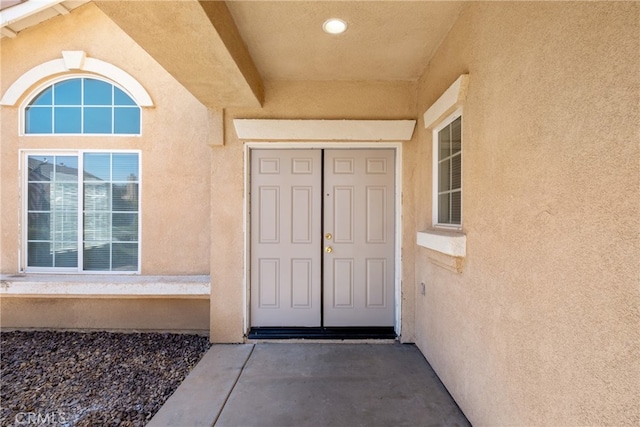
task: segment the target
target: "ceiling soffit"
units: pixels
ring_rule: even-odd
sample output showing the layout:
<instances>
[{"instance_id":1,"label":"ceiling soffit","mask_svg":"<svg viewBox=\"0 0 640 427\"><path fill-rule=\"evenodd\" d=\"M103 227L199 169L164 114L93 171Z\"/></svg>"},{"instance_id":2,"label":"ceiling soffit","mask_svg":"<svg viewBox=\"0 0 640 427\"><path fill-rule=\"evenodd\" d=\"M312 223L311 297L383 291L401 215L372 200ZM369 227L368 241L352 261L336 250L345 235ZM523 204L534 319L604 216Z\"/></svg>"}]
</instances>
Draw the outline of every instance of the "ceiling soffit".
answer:
<instances>
[{"instance_id":1,"label":"ceiling soffit","mask_svg":"<svg viewBox=\"0 0 640 427\"><path fill-rule=\"evenodd\" d=\"M15 38L19 32L33 26L59 15L67 15L72 10L88 2L90 0L29 0L0 0L0 33L1 37Z\"/></svg>"},{"instance_id":2,"label":"ceiling soffit","mask_svg":"<svg viewBox=\"0 0 640 427\"><path fill-rule=\"evenodd\" d=\"M187 0L177 1L125 1L95 0L96 5L131 37L201 102L209 108L261 106L264 96L263 82L224 2Z\"/></svg>"},{"instance_id":3,"label":"ceiling soffit","mask_svg":"<svg viewBox=\"0 0 640 427\"><path fill-rule=\"evenodd\" d=\"M419 78L437 48L457 18L463 6L463 2L415 1L228 1L227 5L257 67L265 80L333 80L382 81L415 80ZM348 22L348 31L339 35L330 35L323 32L322 23L333 16Z\"/></svg>"}]
</instances>

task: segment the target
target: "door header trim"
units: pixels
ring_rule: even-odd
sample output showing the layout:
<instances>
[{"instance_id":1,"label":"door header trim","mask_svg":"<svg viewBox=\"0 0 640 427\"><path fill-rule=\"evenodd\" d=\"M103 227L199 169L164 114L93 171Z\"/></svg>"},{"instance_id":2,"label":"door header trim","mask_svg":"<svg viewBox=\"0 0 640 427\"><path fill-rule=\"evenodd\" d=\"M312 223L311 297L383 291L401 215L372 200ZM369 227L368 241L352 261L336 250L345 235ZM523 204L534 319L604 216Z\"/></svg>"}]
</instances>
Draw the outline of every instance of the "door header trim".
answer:
<instances>
[{"instance_id":1,"label":"door header trim","mask_svg":"<svg viewBox=\"0 0 640 427\"><path fill-rule=\"evenodd\" d=\"M281 120L259 119L234 119L234 125L239 140L319 141L409 141L412 137L416 122L415 120Z\"/></svg>"}]
</instances>

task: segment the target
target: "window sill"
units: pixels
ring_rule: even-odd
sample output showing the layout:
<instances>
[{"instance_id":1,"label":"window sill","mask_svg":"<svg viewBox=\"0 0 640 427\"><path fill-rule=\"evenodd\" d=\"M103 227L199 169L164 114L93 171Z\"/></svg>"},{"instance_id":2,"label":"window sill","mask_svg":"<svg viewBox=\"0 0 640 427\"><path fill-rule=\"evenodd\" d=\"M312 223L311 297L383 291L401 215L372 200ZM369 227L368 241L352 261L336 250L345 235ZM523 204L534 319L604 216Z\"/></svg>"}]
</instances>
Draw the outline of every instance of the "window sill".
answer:
<instances>
[{"instance_id":1,"label":"window sill","mask_svg":"<svg viewBox=\"0 0 640 427\"><path fill-rule=\"evenodd\" d=\"M91 275L19 274L21 275L0 275L0 297L89 297L118 298L127 297L131 298L152 297L177 298L208 298L210 294L210 276L175 276Z\"/></svg>"},{"instance_id":2,"label":"window sill","mask_svg":"<svg viewBox=\"0 0 640 427\"><path fill-rule=\"evenodd\" d=\"M417 244L428 249L455 257L466 257L466 235L459 231L440 230L432 229L423 231L417 233Z\"/></svg>"}]
</instances>

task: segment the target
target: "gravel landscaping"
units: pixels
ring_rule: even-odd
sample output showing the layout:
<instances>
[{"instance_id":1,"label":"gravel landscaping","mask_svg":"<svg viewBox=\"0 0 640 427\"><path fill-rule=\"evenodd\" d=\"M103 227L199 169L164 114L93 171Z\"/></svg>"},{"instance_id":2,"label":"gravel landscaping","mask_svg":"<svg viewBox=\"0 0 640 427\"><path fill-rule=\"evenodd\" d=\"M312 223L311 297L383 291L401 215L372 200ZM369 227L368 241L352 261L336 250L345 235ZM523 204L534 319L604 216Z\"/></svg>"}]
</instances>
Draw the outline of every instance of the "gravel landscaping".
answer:
<instances>
[{"instance_id":1,"label":"gravel landscaping","mask_svg":"<svg viewBox=\"0 0 640 427\"><path fill-rule=\"evenodd\" d=\"M29 425L89 426L144 426L158 410L202 357L210 345L207 337L191 335L148 333L120 333L94 332L88 333L36 331L14 331L0 333L0 422L0 426Z\"/></svg>"}]
</instances>

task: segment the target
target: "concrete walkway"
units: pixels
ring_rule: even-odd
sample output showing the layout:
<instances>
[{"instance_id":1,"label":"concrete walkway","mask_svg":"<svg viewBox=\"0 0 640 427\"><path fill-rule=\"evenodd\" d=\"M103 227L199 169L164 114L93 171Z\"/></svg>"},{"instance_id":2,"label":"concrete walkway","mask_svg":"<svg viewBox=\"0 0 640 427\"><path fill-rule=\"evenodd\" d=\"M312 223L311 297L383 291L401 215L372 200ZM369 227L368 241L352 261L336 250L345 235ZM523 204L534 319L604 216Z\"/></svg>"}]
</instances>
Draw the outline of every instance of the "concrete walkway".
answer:
<instances>
[{"instance_id":1,"label":"concrete walkway","mask_svg":"<svg viewBox=\"0 0 640 427\"><path fill-rule=\"evenodd\" d=\"M468 422L417 348L411 345L391 344L358 344L266 343L268 344L214 345L150 422L147 426L227 426L238 427L261 426L346 426L469 426Z\"/></svg>"}]
</instances>

